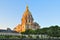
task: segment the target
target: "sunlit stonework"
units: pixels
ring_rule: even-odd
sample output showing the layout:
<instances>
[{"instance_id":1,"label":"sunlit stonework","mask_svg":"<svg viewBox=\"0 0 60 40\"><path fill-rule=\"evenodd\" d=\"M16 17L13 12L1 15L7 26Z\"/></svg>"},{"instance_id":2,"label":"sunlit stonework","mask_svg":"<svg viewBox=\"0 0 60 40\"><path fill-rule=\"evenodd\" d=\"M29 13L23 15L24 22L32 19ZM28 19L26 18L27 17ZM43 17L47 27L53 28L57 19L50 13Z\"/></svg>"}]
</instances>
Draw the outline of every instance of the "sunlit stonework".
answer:
<instances>
[{"instance_id":1,"label":"sunlit stonework","mask_svg":"<svg viewBox=\"0 0 60 40\"><path fill-rule=\"evenodd\" d=\"M34 20L31 13L28 8L28 6L26 6L26 9L23 15L21 20L21 24L18 24L14 29L15 31L20 32L24 32L28 29L30 29L35 30L40 28L39 24L35 22L34 21Z\"/></svg>"}]
</instances>

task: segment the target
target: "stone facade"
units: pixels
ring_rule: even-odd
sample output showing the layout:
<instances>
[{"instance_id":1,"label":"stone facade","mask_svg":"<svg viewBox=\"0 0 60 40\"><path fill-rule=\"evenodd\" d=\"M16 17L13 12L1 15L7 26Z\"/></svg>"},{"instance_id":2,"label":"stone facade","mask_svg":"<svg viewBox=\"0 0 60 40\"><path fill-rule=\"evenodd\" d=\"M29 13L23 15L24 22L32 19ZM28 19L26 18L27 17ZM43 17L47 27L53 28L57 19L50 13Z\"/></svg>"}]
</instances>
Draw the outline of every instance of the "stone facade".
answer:
<instances>
[{"instance_id":1,"label":"stone facade","mask_svg":"<svg viewBox=\"0 0 60 40\"><path fill-rule=\"evenodd\" d=\"M18 32L23 32L27 30L28 29L30 29L35 30L40 28L39 24L35 22L34 21L34 20L31 13L28 8L28 6L26 6L26 9L23 15L21 20L21 24L19 24L13 29Z\"/></svg>"}]
</instances>

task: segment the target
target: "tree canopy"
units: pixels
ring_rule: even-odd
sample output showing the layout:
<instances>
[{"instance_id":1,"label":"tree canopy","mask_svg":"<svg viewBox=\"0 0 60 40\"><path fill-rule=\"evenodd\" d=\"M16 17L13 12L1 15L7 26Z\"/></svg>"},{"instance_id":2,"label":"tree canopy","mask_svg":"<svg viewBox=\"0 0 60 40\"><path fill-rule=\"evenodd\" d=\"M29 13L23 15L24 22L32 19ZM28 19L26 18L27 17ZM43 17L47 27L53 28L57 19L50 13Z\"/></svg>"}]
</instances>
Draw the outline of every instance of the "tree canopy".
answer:
<instances>
[{"instance_id":1,"label":"tree canopy","mask_svg":"<svg viewBox=\"0 0 60 40\"><path fill-rule=\"evenodd\" d=\"M30 30L32 29L27 30L24 32L21 33L24 34L46 34L52 37L60 37L60 27L57 25L53 26L51 26L47 28L45 28L34 30Z\"/></svg>"}]
</instances>

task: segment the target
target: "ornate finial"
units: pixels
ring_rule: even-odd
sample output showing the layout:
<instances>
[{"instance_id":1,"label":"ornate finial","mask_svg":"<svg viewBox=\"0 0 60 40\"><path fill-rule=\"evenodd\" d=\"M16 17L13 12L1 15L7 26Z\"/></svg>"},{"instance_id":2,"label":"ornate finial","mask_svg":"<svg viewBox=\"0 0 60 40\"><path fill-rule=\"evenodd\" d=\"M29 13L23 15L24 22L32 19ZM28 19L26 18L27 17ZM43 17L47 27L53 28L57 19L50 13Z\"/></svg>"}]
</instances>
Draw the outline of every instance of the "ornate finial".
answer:
<instances>
[{"instance_id":1,"label":"ornate finial","mask_svg":"<svg viewBox=\"0 0 60 40\"><path fill-rule=\"evenodd\" d=\"M28 5L25 6L28 8Z\"/></svg>"},{"instance_id":2,"label":"ornate finial","mask_svg":"<svg viewBox=\"0 0 60 40\"><path fill-rule=\"evenodd\" d=\"M28 4L26 7L26 11L28 11Z\"/></svg>"}]
</instances>

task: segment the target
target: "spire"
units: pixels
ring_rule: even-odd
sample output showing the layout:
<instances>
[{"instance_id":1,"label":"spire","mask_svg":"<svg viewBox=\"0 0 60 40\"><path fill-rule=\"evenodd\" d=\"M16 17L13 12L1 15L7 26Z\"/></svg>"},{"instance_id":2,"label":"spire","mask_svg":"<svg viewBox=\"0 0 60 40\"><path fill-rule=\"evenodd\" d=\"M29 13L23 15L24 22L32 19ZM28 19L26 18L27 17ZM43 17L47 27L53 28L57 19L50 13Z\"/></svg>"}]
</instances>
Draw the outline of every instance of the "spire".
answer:
<instances>
[{"instance_id":1,"label":"spire","mask_svg":"<svg viewBox=\"0 0 60 40\"><path fill-rule=\"evenodd\" d=\"M30 10L28 8L28 4L26 7L26 11Z\"/></svg>"},{"instance_id":2,"label":"spire","mask_svg":"<svg viewBox=\"0 0 60 40\"><path fill-rule=\"evenodd\" d=\"M23 15L24 16L31 15L31 11L30 13L28 5L26 5L26 9Z\"/></svg>"}]
</instances>

